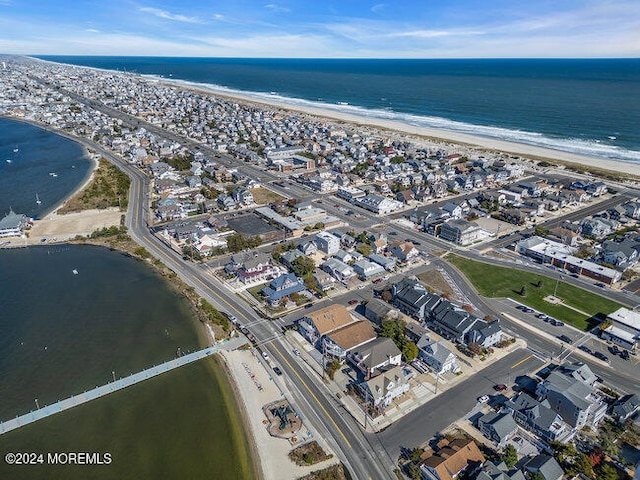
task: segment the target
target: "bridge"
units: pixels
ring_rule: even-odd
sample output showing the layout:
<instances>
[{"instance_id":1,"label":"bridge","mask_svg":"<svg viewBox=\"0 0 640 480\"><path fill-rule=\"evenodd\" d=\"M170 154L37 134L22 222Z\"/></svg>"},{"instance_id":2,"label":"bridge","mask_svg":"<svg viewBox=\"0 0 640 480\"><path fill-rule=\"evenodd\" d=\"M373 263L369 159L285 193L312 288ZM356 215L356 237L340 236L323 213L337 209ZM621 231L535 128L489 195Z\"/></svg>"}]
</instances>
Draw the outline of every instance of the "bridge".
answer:
<instances>
[{"instance_id":1,"label":"bridge","mask_svg":"<svg viewBox=\"0 0 640 480\"><path fill-rule=\"evenodd\" d=\"M212 347L208 347L198 351L187 354L120 379L59 401L4 422L0 422L0 435L47 417L109 394L136 384L143 381L212 355L222 349L229 350L240 345L230 345L238 342L231 341Z\"/></svg>"}]
</instances>

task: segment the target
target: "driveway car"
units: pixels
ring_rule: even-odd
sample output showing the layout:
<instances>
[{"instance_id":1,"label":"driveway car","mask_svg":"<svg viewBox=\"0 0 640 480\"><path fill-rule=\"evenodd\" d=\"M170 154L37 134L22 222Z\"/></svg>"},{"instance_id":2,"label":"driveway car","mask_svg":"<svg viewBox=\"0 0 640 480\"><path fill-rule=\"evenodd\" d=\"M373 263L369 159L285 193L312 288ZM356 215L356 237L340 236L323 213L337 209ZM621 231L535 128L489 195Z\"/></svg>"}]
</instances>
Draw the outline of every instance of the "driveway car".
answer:
<instances>
[{"instance_id":1,"label":"driveway car","mask_svg":"<svg viewBox=\"0 0 640 480\"><path fill-rule=\"evenodd\" d=\"M487 403L489 400L489 396L487 395L483 395L479 397L478 397L477 401L480 403Z\"/></svg>"}]
</instances>

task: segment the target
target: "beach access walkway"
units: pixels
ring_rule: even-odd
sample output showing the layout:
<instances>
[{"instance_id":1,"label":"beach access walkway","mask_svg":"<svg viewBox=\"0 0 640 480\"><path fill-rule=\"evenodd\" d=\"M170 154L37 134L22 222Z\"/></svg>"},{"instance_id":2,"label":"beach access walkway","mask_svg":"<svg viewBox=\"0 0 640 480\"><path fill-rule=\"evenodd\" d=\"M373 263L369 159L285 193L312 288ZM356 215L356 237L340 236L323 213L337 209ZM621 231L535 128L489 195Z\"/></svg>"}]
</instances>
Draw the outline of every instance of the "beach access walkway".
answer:
<instances>
[{"instance_id":1,"label":"beach access walkway","mask_svg":"<svg viewBox=\"0 0 640 480\"><path fill-rule=\"evenodd\" d=\"M240 346L243 342L236 338L232 340L219 343L212 347L208 347L198 351L187 354L120 379L59 401L4 422L0 422L0 435L47 417L128 387L148 379L209 356L221 350L232 350Z\"/></svg>"}]
</instances>

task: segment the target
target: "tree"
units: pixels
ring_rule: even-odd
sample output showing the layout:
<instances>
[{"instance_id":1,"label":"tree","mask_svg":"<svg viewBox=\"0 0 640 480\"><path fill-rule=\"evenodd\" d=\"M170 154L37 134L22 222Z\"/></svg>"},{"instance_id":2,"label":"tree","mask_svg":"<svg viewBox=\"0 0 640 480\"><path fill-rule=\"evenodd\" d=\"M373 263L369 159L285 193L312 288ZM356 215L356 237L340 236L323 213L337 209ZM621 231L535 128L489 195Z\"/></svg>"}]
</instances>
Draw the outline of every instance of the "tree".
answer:
<instances>
[{"instance_id":1,"label":"tree","mask_svg":"<svg viewBox=\"0 0 640 480\"><path fill-rule=\"evenodd\" d=\"M381 299L386 302L389 303L392 301L393 297L393 296L390 290L386 289L388 290L384 290L381 294Z\"/></svg>"},{"instance_id":2,"label":"tree","mask_svg":"<svg viewBox=\"0 0 640 480\"><path fill-rule=\"evenodd\" d=\"M518 459L517 451L513 445L509 444L504 450L502 456L502 460L506 464L508 468L511 468L517 463Z\"/></svg>"},{"instance_id":3,"label":"tree","mask_svg":"<svg viewBox=\"0 0 640 480\"><path fill-rule=\"evenodd\" d=\"M526 294L526 287L524 284L521 288L519 295L521 296L525 296Z\"/></svg>"},{"instance_id":4,"label":"tree","mask_svg":"<svg viewBox=\"0 0 640 480\"><path fill-rule=\"evenodd\" d=\"M545 476L539 471L533 471L529 473L529 479L532 480L546 480Z\"/></svg>"},{"instance_id":5,"label":"tree","mask_svg":"<svg viewBox=\"0 0 640 480\"><path fill-rule=\"evenodd\" d=\"M535 227L535 234L538 236L543 237L547 237L549 234L549 230L539 225Z\"/></svg>"},{"instance_id":6,"label":"tree","mask_svg":"<svg viewBox=\"0 0 640 480\"><path fill-rule=\"evenodd\" d=\"M310 276L313 272L315 268L315 261L310 257L302 256L297 258L292 262L291 266L294 273L299 277L304 278Z\"/></svg>"},{"instance_id":7,"label":"tree","mask_svg":"<svg viewBox=\"0 0 640 480\"><path fill-rule=\"evenodd\" d=\"M408 341L405 336L406 340L403 345L402 352L402 358L404 362L410 362L415 359L418 355L418 347L414 342Z\"/></svg>"},{"instance_id":8,"label":"tree","mask_svg":"<svg viewBox=\"0 0 640 480\"><path fill-rule=\"evenodd\" d=\"M334 359L326 368L327 375L328 375L331 380L333 380L336 372L340 367L340 363L339 361Z\"/></svg>"},{"instance_id":9,"label":"tree","mask_svg":"<svg viewBox=\"0 0 640 480\"><path fill-rule=\"evenodd\" d=\"M599 480L618 480L619 476L617 470L609 464L605 464L599 469L599 473L597 477Z\"/></svg>"},{"instance_id":10,"label":"tree","mask_svg":"<svg viewBox=\"0 0 640 480\"><path fill-rule=\"evenodd\" d=\"M415 480L420 480L422 477L422 473L420 468L418 464L411 462L413 463L409 463L407 469L407 473L410 479Z\"/></svg>"},{"instance_id":11,"label":"tree","mask_svg":"<svg viewBox=\"0 0 640 480\"><path fill-rule=\"evenodd\" d=\"M583 453L579 453L575 459L575 463L574 465L578 473L582 473L590 478L594 478L595 476L591 463L587 455Z\"/></svg>"},{"instance_id":12,"label":"tree","mask_svg":"<svg viewBox=\"0 0 640 480\"><path fill-rule=\"evenodd\" d=\"M372 250L371 246L365 243L361 243L356 250L364 256L366 257L370 255L372 251Z\"/></svg>"},{"instance_id":13,"label":"tree","mask_svg":"<svg viewBox=\"0 0 640 480\"><path fill-rule=\"evenodd\" d=\"M473 313L473 308L472 306L468 304L464 304L462 307L462 309L469 313Z\"/></svg>"}]
</instances>

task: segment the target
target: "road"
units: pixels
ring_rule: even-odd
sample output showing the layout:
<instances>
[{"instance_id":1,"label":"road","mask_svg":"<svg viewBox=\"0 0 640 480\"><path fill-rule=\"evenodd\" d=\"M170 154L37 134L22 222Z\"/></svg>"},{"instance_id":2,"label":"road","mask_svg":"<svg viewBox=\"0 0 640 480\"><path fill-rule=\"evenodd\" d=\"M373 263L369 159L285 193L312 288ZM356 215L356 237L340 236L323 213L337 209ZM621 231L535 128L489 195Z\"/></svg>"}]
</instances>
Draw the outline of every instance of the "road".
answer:
<instances>
[{"instance_id":1,"label":"road","mask_svg":"<svg viewBox=\"0 0 640 480\"><path fill-rule=\"evenodd\" d=\"M515 352L415 411L380 434L365 434L340 404L316 378L311 378L291 352L278 327L281 322L273 322L263 319L249 306L239 301L214 277L209 275L206 268L186 262L175 252L149 232L149 179L144 173L102 147L86 140L73 137L106 158L131 177L130 201L126 224L133 239L175 272L186 283L194 288L196 292L220 310L231 312L250 328L258 343L281 366L292 394L292 402L305 421L309 422L330 444L355 478L396 478L392 470L401 446L414 446L425 441L440 429L459 417L471 408L475 397L495 383L506 383L505 376L514 377L537 366L535 358L529 350ZM383 219L334 197L324 200L322 205L341 213L341 218L349 218L331 205L338 204L357 211L364 219L359 227L366 229L379 223L386 232L395 230L403 236L425 244L425 250L456 248L447 243L397 223L388 224ZM127 124L144 127L160 136L178 141L197 150L216 155L200 143L180 137L148 123L104 106L99 102L68 93L77 100L122 120ZM497 315L493 307L487 304L455 269L442 260L434 258L431 263L446 270L478 310ZM244 164L242 167L254 177L271 182L282 181L279 176ZM613 382L624 384L630 380L611 370L605 370L596 364L594 371ZM541 337L535 340L535 349L543 355L552 355L555 345ZM529 340L533 334L514 323L509 325L509 329ZM480 253L458 250L461 255L479 258ZM496 260L497 265L504 261L511 268L514 262ZM357 291L355 295L365 295L367 291ZM535 267L525 265L524 269L531 268L540 273ZM334 302L341 302L342 298L333 298ZM295 187L296 193L304 187ZM347 294L353 297L354 291Z\"/></svg>"},{"instance_id":2,"label":"road","mask_svg":"<svg viewBox=\"0 0 640 480\"><path fill-rule=\"evenodd\" d=\"M431 438L439 432L468 412L476 405L478 396L495 393L492 387L497 384L511 385L518 376L525 375L537 371L544 363L525 349L520 349L515 351L459 384L441 393L436 400L430 402L419 409L415 410L376 435L380 442L389 454L394 458L400 455L402 448L413 448L420 445L427 439Z\"/></svg>"}]
</instances>

